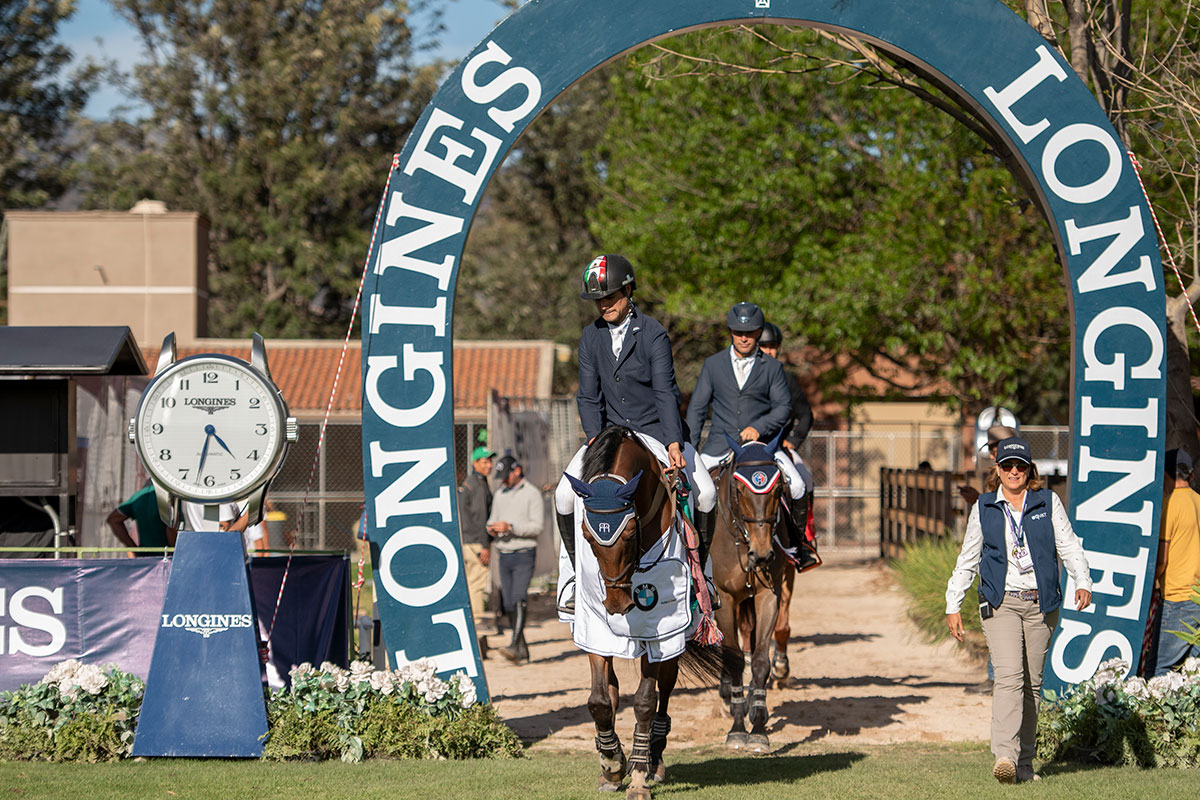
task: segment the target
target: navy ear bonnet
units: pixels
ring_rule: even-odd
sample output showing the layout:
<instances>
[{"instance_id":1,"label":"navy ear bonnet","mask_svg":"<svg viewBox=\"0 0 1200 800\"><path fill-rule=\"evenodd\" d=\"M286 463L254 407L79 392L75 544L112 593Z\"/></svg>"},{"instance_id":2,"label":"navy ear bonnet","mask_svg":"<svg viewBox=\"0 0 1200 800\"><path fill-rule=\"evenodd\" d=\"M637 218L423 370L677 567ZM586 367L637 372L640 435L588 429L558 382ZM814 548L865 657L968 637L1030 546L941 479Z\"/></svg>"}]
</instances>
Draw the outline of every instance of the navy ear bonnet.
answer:
<instances>
[{"instance_id":1,"label":"navy ear bonnet","mask_svg":"<svg viewBox=\"0 0 1200 800\"><path fill-rule=\"evenodd\" d=\"M770 445L759 442L751 442L744 445L734 444L735 459L733 476L751 492L757 494L764 494L771 491L781 479L781 473L774 459L773 450Z\"/></svg>"},{"instance_id":2,"label":"navy ear bonnet","mask_svg":"<svg viewBox=\"0 0 1200 800\"><path fill-rule=\"evenodd\" d=\"M604 475L594 478L592 484L582 481L568 474L567 478L575 491L583 500L584 510L583 523L598 543L604 546L610 546L616 541L620 534L636 516L633 500L642 472L640 471L626 482L620 476Z\"/></svg>"}]
</instances>

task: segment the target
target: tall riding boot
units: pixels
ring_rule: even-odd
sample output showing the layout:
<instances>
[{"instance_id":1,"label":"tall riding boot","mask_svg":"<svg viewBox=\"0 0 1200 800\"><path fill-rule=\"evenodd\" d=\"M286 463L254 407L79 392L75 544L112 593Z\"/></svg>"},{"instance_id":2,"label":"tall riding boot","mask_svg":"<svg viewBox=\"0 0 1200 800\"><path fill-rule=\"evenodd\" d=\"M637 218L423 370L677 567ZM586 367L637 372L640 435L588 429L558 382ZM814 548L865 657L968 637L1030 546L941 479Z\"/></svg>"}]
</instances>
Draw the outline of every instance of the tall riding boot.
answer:
<instances>
[{"instance_id":1,"label":"tall riding boot","mask_svg":"<svg viewBox=\"0 0 1200 800\"><path fill-rule=\"evenodd\" d=\"M695 526L699 541L699 556L702 570L707 560L714 533L717 513L716 508L707 512L696 510L695 515Z\"/></svg>"},{"instance_id":2,"label":"tall riding boot","mask_svg":"<svg viewBox=\"0 0 1200 800\"><path fill-rule=\"evenodd\" d=\"M513 615L513 638L508 646L500 650L501 654L515 665L529 661L529 653L524 634L526 619L527 608L525 600L520 600L517 605Z\"/></svg>"},{"instance_id":3,"label":"tall riding boot","mask_svg":"<svg viewBox=\"0 0 1200 800\"><path fill-rule=\"evenodd\" d=\"M558 530L564 551L567 555L574 569L575 562L575 535L574 514L564 514L556 512L556 518ZM574 600L574 591L573 586L570 594L562 598L562 610L573 614L575 605Z\"/></svg>"},{"instance_id":4,"label":"tall riding boot","mask_svg":"<svg viewBox=\"0 0 1200 800\"><path fill-rule=\"evenodd\" d=\"M819 559L815 554L815 543L808 543L806 533L809 511L812 495L807 494L798 500L792 499L790 506L790 515L792 524L788 526L791 547L797 569L802 571L818 563Z\"/></svg>"}]
</instances>

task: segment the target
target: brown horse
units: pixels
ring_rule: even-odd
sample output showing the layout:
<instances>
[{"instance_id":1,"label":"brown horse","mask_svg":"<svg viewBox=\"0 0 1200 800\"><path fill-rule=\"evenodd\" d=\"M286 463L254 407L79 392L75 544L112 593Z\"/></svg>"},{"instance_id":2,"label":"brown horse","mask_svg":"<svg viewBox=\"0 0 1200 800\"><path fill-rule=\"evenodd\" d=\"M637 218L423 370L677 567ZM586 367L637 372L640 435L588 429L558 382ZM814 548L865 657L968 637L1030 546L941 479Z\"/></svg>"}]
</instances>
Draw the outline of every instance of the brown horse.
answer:
<instances>
[{"instance_id":1,"label":"brown horse","mask_svg":"<svg viewBox=\"0 0 1200 800\"><path fill-rule=\"evenodd\" d=\"M633 586L644 554L673 528L675 508L673 492L657 459L630 429L613 426L602 431L590 445L584 457L581 480L567 476L575 490L584 501L583 535L597 560L604 589L603 609L610 615L627 615L635 606ZM614 726L618 708L619 688L612 657L589 653L592 687L587 706L596 726L596 745L601 757L600 791L618 791L627 771L630 777L627 800L650 800L650 786L666 777L663 756L670 728L669 700L676 683L681 659L688 670L715 679L720 661L713 650L689 641L682 656L653 663L646 654L640 657L640 682L633 698L635 717L632 751L627 762ZM583 602L577 591L576 604Z\"/></svg>"},{"instance_id":2,"label":"brown horse","mask_svg":"<svg viewBox=\"0 0 1200 800\"><path fill-rule=\"evenodd\" d=\"M720 694L729 704L733 722L725 742L729 748L768 753L766 688L770 665L770 646L776 624L785 558L775 551L774 532L782 522L782 499L786 484L773 456L775 442L740 445L732 441L734 461L722 468L717 484L720 508L711 548L713 581L722 601L715 617L724 639ZM745 662L739 637L750 643L751 665L749 732L746 727L747 708L743 685Z\"/></svg>"}]
</instances>

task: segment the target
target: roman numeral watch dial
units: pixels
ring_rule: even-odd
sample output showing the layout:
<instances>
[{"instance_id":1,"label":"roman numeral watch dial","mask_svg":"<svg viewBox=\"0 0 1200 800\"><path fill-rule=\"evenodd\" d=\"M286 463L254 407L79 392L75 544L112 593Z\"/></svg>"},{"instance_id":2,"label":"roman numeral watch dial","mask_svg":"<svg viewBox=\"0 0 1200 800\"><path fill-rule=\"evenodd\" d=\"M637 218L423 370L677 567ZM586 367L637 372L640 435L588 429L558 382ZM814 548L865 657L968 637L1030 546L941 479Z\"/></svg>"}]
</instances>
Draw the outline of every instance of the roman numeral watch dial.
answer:
<instances>
[{"instance_id":1,"label":"roman numeral watch dial","mask_svg":"<svg viewBox=\"0 0 1200 800\"><path fill-rule=\"evenodd\" d=\"M255 357L261 356L261 369L233 357L217 354L203 354L174 361L174 341L164 342L164 357L171 350L166 364L161 357L154 379L144 392L129 433L153 482L172 496L207 504L243 498L272 480L281 465L289 441L295 440L296 420L289 418L280 392L270 378L260 337L255 334Z\"/></svg>"}]
</instances>

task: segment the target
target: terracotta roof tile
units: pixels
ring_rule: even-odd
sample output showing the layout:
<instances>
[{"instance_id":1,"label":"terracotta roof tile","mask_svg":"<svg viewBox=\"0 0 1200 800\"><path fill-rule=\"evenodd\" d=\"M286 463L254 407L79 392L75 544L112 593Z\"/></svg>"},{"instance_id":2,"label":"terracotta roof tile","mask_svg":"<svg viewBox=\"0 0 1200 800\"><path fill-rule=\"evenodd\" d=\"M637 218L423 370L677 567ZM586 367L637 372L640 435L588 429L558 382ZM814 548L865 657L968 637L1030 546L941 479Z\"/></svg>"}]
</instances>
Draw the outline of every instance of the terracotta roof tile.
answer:
<instances>
[{"instance_id":1,"label":"terracotta roof tile","mask_svg":"<svg viewBox=\"0 0 1200 800\"><path fill-rule=\"evenodd\" d=\"M553 343L546 340L499 342L455 342L453 358L454 407L457 414L484 414L488 396L493 389L507 397L550 397ZM267 352L272 374L293 414L309 416L324 413L342 354L342 343L334 341L267 340ZM361 342L351 342L347 349L332 409L333 414L358 415L361 411ZM244 340L201 340L178 348L179 358L216 351L249 361L251 348ZM147 365L153 369L157 361L159 348L146 346L143 350Z\"/></svg>"}]
</instances>

